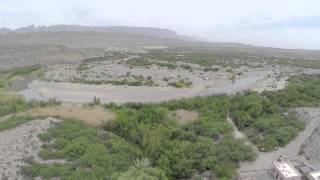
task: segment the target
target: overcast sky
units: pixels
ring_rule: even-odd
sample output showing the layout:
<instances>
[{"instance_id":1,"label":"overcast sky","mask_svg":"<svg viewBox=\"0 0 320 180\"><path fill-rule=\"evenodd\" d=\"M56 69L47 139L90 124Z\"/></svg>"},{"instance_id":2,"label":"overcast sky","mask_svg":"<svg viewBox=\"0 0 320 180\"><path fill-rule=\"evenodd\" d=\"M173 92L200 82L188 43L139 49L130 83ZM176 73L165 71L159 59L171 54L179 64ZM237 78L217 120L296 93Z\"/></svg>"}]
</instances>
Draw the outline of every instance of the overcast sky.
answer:
<instances>
[{"instance_id":1,"label":"overcast sky","mask_svg":"<svg viewBox=\"0 0 320 180\"><path fill-rule=\"evenodd\" d=\"M131 26L146 26L168 28L176 31L180 34L192 35L214 41L219 41L238 42L268 46L291 48L299 48L320 49L320 0L0 0L0 27L16 28L33 24L38 25L69 24L104 26L118 25Z\"/></svg>"}]
</instances>

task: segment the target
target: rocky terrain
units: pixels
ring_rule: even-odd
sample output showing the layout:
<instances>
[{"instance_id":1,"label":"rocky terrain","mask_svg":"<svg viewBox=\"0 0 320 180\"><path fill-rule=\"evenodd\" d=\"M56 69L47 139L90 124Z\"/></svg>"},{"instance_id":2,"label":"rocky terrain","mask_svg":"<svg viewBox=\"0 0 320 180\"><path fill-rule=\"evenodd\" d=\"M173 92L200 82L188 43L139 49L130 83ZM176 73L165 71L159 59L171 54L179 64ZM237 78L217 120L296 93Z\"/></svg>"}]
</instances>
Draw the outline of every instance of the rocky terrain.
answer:
<instances>
[{"instance_id":1,"label":"rocky terrain","mask_svg":"<svg viewBox=\"0 0 320 180\"><path fill-rule=\"evenodd\" d=\"M183 81L190 86L194 85L197 86L201 84L205 85L209 80L218 79L222 79L228 81L230 75L222 70L215 72L209 71L205 73L199 65L189 64L187 65L192 69L185 69L175 64L175 68L162 67L158 65L154 64L147 67L141 66L131 66L127 64L125 60L120 60L118 61L104 61L88 63L83 65L79 63L75 64L57 65L49 68L52 69L44 75L43 80L54 82L81 82L85 84L114 84L117 82L121 82L126 81L128 84L136 82L136 86L146 85L147 86L158 86L165 87L169 84L179 81ZM165 63L164 61L159 63Z\"/></svg>"},{"instance_id":2,"label":"rocky terrain","mask_svg":"<svg viewBox=\"0 0 320 180\"><path fill-rule=\"evenodd\" d=\"M320 126L319 126L317 127L316 127L314 131L313 131L311 135L301 147L300 152L306 159L312 162L317 164L319 167L320 163L319 164L320 160Z\"/></svg>"},{"instance_id":3,"label":"rocky terrain","mask_svg":"<svg viewBox=\"0 0 320 180\"><path fill-rule=\"evenodd\" d=\"M36 156L43 143L39 140L38 135L44 132L48 129L54 127L55 123L60 122L59 120L52 118L48 118L40 120L35 120L12 129L7 130L0 132L0 152L0 179L7 179L11 180L18 179L24 179L20 172L20 168L28 163L35 162L45 162ZM45 163L53 163L49 161Z\"/></svg>"}]
</instances>

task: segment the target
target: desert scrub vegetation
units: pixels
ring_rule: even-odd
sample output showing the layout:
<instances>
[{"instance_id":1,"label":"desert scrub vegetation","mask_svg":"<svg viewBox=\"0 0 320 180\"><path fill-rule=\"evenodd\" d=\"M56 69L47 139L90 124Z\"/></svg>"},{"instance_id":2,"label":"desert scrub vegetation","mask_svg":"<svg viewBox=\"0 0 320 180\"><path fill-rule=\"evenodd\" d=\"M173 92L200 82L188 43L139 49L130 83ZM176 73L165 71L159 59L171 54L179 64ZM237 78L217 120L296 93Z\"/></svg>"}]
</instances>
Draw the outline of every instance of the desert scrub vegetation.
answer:
<instances>
[{"instance_id":1,"label":"desert scrub vegetation","mask_svg":"<svg viewBox=\"0 0 320 180\"><path fill-rule=\"evenodd\" d=\"M168 82L167 85L170 86L178 88L191 87L192 86L192 82L190 81L178 80L180 81L172 82Z\"/></svg>"},{"instance_id":2,"label":"desert scrub vegetation","mask_svg":"<svg viewBox=\"0 0 320 180\"><path fill-rule=\"evenodd\" d=\"M72 83L76 83L89 84L96 85L109 84L119 86L155 86L154 82L151 77L148 77L146 78L142 76L142 79L140 76L138 80L135 75L132 77L136 80L130 80L126 79L120 80L88 80L76 78L73 78Z\"/></svg>"},{"instance_id":3,"label":"desert scrub vegetation","mask_svg":"<svg viewBox=\"0 0 320 180\"><path fill-rule=\"evenodd\" d=\"M76 70L81 71L86 71L90 69L88 65L85 63L81 63L78 67L78 69Z\"/></svg>"},{"instance_id":4,"label":"desert scrub vegetation","mask_svg":"<svg viewBox=\"0 0 320 180\"><path fill-rule=\"evenodd\" d=\"M245 66L255 68L263 67L265 65L274 65L272 66L281 65L295 67L316 69L320 69L320 62L316 59L309 59L288 57L263 54L259 54L251 53L243 51L228 51L228 50L217 52L212 52L212 50L206 49L179 48L170 48L163 50L150 50L149 53L142 55L142 58L146 58L171 62L185 62L197 64L203 66L210 66L215 65L223 67L228 67L237 68L240 66Z\"/></svg>"},{"instance_id":5,"label":"desert scrub vegetation","mask_svg":"<svg viewBox=\"0 0 320 180\"><path fill-rule=\"evenodd\" d=\"M175 69L179 66L175 63L171 63L158 61L153 61L143 58L132 58L134 59L130 59L126 61L125 61L127 65L131 66L135 66L148 67L152 65L156 65L160 67L165 67L169 69Z\"/></svg>"},{"instance_id":6,"label":"desert scrub vegetation","mask_svg":"<svg viewBox=\"0 0 320 180\"><path fill-rule=\"evenodd\" d=\"M124 62L128 65L131 66L136 66L147 67L153 65L151 64L153 63L148 60L140 58L134 58L130 59Z\"/></svg>"},{"instance_id":7,"label":"desert scrub vegetation","mask_svg":"<svg viewBox=\"0 0 320 180\"><path fill-rule=\"evenodd\" d=\"M216 72L220 70L218 67L214 67L216 68L208 67L209 66L203 68L204 73L205 72L210 72L208 71Z\"/></svg>"},{"instance_id":8,"label":"desert scrub vegetation","mask_svg":"<svg viewBox=\"0 0 320 180\"><path fill-rule=\"evenodd\" d=\"M252 62L256 62L255 57L252 57L249 55L239 58L239 56L235 56L227 53L225 54L218 54L210 52L203 52L195 51L188 49L180 49L170 48L172 49L160 50L153 50L151 51L147 54L143 55L144 58L148 58L154 60L159 60L166 61L174 63L179 62L185 62L190 63L197 64L201 66L210 66L215 65L223 67L228 67L228 66L236 68L240 66L257 67L261 66L259 64L257 65Z\"/></svg>"}]
</instances>

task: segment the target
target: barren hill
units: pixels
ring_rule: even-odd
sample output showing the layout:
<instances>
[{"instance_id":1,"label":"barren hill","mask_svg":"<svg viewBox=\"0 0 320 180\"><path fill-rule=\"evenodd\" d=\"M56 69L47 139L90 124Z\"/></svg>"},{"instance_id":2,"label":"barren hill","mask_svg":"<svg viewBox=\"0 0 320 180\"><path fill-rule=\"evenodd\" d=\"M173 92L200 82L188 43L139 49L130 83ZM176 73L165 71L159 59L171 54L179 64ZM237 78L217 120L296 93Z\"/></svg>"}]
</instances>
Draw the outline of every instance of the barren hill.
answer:
<instances>
[{"instance_id":1,"label":"barren hill","mask_svg":"<svg viewBox=\"0 0 320 180\"><path fill-rule=\"evenodd\" d=\"M20 66L25 66L37 64L51 64L59 62L73 62L81 60L88 57L97 56L102 56L104 48L111 47L128 47L157 46L180 49L183 51L190 51L198 53L211 53L215 56L237 58L241 57L245 58L249 57L259 59L284 57L288 59L316 60L320 60L320 51L302 50L294 50L260 47L235 43L212 43L200 41L191 41L190 38L184 38L173 31L165 29L141 27L125 27L121 26L111 27L95 27L72 25L56 25L47 27L43 26L39 27L31 26L13 30L6 28L0 28L0 70Z\"/></svg>"}]
</instances>

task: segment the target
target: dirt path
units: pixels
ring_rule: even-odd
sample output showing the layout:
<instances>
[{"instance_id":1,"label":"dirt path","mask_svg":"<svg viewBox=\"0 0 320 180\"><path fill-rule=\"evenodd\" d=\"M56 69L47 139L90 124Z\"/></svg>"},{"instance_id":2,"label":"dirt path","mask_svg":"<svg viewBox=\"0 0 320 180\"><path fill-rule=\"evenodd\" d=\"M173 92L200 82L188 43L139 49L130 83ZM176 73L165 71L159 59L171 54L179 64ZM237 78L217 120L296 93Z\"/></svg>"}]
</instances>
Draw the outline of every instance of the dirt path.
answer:
<instances>
[{"instance_id":1,"label":"dirt path","mask_svg":"<svg viewBox=\"0 0 320 180\"><path fill-rule=\"evenodd\" d=\"M304 157L303 157L299 155L299 151L301 146L308 138L311 135L315 128L317 128L320 124L320 108L300 108L302 109L297 109L297 111L300 117L299 118L306 121L307 123L305 130L299 134L296 138L287 145L284 147L279 148L277 151L269 152L260 152L258 153L258 157L255 161L242 163L240 168L239 171L244 171L259 170L271 168L270 167L275 156L276 157L277 157L281 155L288 157L290 159L300 159L304 160ZM309 163L312 165L310 162Z\"/></svg>"},{"instance_id":2,"label":"dirt path","mask_svg":"<svg viewBox=\"0 0 320 180\"><path fill-rule=\"evenodd\" d=\"M228 118L226 119L228 123L232 125L233 129L233 134L234 138L239 139L246 139L246 135L238 129L238 128L230 117L226 117Z\"/></svg>"},{"instance_id":3,"label":"dirt path","mask_svg":"<svg viewBox=\"0 0 320 180\"><path fill-rule=\"evenodd\" d=\"M0 132L0 175L0 179L4 179L8 178L10 180L20 179L24 179L20 173L20 168L28 162L32 161L36 161L40 158L37 158L37 152L40 150L42 143L38 138L38 135L44 132L48 129L54 127L55 123L59 122L61 121L53 118L48 118L40 120L35 120L19 126L15 128L3 131Z\"/></svg>"}]
</instances>

